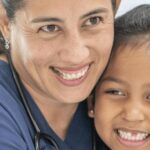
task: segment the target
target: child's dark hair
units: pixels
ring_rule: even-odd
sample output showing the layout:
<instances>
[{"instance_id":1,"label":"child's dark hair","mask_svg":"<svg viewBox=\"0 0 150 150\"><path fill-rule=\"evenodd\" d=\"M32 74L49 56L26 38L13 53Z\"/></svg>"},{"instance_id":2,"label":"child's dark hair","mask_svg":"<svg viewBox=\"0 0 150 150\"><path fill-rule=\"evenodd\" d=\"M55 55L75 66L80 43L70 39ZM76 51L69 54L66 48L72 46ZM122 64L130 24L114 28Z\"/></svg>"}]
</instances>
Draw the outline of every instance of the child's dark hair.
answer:
<instances>
[{"instance_id":1,"label":"child's dark hair","mask_svg":"<svg viewBox=\"0 0 150 150\"><path fill-rule=\"evenodd\" d=\"M150 42L150 5L148 4L144 4L146 5L141 5L137 7L136 7L122 16L116 19L115 24L115 36L113 50L118 48L119 47L123 45L130 44L135 44L135 45L139 43L141 44L146 42ZM144 38L139 38L142 36Z\"/></svg>"}]
</instances>

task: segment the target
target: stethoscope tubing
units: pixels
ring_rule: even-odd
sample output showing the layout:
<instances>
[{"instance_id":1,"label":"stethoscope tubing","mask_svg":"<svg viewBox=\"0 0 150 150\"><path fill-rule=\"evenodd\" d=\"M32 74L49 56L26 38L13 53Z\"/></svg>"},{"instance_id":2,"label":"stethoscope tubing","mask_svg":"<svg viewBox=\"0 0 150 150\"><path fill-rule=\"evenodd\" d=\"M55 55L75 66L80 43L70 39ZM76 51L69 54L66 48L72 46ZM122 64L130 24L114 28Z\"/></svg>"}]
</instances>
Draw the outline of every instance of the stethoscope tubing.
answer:
<instances>
[{"instance_id":1,"label":"stethoscope tubing","mask_svg":"<svg viewBox=\"0 0 150 150\"><path fill-rule=\"evenodd\" d=\"M25 95L23 91L23 88L22 83L19 77L19 76L15 70L15 68L14 68L10 54L9 50L8 52L7 50L6 54L8 62L9 63L12 74L13 77L16 84L17 89L20 95L22 103L23 104L29 118L33 126L36 133L35 139L34 143L35 141L35 150L39 150L40 148L40 139L44 139L48 141L48 143L49 141L51 145L55 147L56 150L60 150L58 145L56 141L51 137L48 135L44 133L41 133L40 129L32 114L31 109L27 102Z\"/></svg>"},{"instance_id":2,"label":"stethoscope tubing","mask_svg":"<svg viewBox=\"0 0 150 150\"><path fill-rule=\"evenodd\" d=\"M17 72L16 72L14 67L12 61L9 50L7 53L7 59L10 66L11 71L15 82L17 87L17 89L19 93L23 104L25 109L26 109L26 111L30 119L32 124L34 127L36 132L40 132L40 130L36 122L33 117L32 112L31 114L31 109L28 104L24 94L23 91L23 89L21 85L22 85L22 84L18 75Z\"/></svg>"}]
</instances>

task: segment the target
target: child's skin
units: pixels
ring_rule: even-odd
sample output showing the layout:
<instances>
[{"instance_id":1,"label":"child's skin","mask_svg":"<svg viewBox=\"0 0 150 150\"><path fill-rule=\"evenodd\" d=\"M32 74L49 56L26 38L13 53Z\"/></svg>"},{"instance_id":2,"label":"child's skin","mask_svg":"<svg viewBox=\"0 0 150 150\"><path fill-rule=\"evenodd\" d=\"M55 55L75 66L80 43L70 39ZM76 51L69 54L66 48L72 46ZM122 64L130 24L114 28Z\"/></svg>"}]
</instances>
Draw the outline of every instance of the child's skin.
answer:
<instances>
[{"instance_id":1,"label":"child's skin","mask_svg":"<svg viewBox=\"0 0 150 150\"><path fill-rule=\"evenodd\" d=\"M150 35L146 33L130 37L130 40L125 44L118 46L112 56L107 69L104 74L97 86L95 92L95 103L94 108L90 107L89 114L92 117L94 117L95 125L97 132L101 138L111 150L150 150L150 43L148 37L150 40Z\"/></svg>"},{"instance_id":2,"label":"child's skin","mask_svg":"<svg viewBox=\"0 0 150 150\"><path fill-rule=\"evenodd\" d=\"M129 150L130 148L138 150L150 150L150 138L146 136L150 133L150 48L148 51L146 46L139 47L135 47L137 50L131 49L130 45L120 48L124 51L117 53L114 58L111 62L96 91L96 100L95 104L94 113L90 115L95 117L95 124L97 131L100 135L100 136L109 147L113 150Z\"/></svg>"}]
</instances>

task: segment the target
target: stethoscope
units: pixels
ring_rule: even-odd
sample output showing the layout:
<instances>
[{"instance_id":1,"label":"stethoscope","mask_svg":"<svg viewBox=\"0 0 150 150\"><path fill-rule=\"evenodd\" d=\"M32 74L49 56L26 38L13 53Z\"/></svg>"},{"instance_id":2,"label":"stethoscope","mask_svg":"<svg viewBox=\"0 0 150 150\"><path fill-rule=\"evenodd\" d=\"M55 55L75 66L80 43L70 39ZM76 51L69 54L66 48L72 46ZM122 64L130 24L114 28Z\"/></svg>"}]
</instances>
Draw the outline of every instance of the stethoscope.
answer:
<instances>
[{"instance_id":1,"label":"stethoscope","mask_svg":"<svg viewBox=\"0 0 150 150\"><path fill-rule=\"evenodd\" d=\"M8 63L9 63L12 74L13 77L16 84L17 89L19 94L20 94L21 99L20 99L22 103L23 104L27 114L35 131L34 143L35 145L35 150L40 150L40 141L43 140L44 140L49 144L56 150L60 150L60 149L57 143L52 137L45 133L41 132L41 131L35 119L32 114L30 106L28 105L26 97L23 91L23 88L22 83L13 65L10 53L10 51L8 50L6 51L5 49L5 53L7 57ZM92 146L93 148L91 149L96 150L96 145L95 132L93 132Z\"/></svg>"},{"instance_id":2,"label":"stethoscope","mask_svg":"<svg viewBox=\"0 0 150 150\"><path fill-rule=\"evenodd\" d=\"M25 95L23 91L23 88L22 83L17 72L16 72L11 59L10 52L8 51L6 52L5 50L5 52L7 56L8 63L9 63L12 74L17 87L17 89L20 95L22 104L23 104L28 116L29 117L35 131L34 143L35 145L35 150L40 150L40 142L41 140L45 140L48 143L56 149L54 150L60 150L60 149L57 143L52 137L45 133L41 132L40 128L39 127L32 114L31 109L27 102Z\"/></svg>"}]
</instances>

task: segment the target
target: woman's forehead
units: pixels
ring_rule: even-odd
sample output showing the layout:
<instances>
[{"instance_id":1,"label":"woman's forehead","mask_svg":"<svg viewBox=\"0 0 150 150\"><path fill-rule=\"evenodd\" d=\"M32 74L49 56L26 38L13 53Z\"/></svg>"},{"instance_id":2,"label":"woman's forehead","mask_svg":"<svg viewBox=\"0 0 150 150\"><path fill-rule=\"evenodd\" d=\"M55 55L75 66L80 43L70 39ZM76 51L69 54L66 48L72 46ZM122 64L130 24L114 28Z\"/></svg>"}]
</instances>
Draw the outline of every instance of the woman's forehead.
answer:
<instances>
[{"instance_id":1,"label":"woman's forehead","mask_svg":"<svg viewBox=\"0 0 150 150\"><path fill-rule=\"evenodd\" d=\"M109 0L73 0L42 0L42 3L41 0L27 0L26 3L25 8L23 8L23 12L24 11L29 15L38 16L47 15L58 16L56 15L65 16L63 15L70 16L74 17L78 15L80 15L79 16L96 9L105 9L109 12L113 12L112 11L111 1Z\"/></svg>"},{"instance_id":2,"label":"woman's forehead","mask_svg":"<svg viewBox=\"0 0 150 150\"><path fill-rule=\"evenodd\" d=\"M52 10L56 10L58 11L64 9L64 10L68 8L69 7L71 12L71 8L76 8L76 10L85 9L87 7L93 7L94 5L98 5L100 8L100 6L103 7L110 8L111 4L111 0L93 0L95 1L91 0L42 0L42 2L41 4L41 0L27 0L26 3L26 7L29 8L31 7L32 9L35 8L36 8L40 10L39 11L44 11L38 8L48 9L46 8L51 8Z\"/></svg>"}]
</instances>

